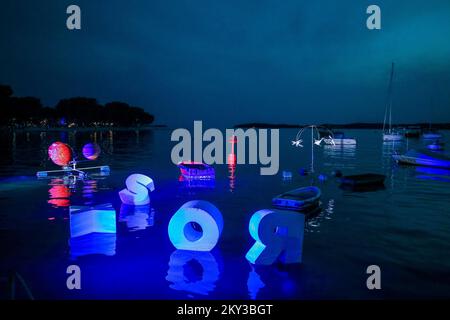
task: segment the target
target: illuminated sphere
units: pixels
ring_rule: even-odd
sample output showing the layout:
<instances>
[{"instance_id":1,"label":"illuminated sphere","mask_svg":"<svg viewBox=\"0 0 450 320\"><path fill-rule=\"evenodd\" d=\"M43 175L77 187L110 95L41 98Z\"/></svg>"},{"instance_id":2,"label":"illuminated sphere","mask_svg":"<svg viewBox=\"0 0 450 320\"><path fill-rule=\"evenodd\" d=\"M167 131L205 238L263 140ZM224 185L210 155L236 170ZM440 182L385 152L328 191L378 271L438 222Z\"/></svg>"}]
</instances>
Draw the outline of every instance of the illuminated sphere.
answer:
<instances>
[{"instance_id":1,"label":"illuminated sphere","mask_svg":"<svg viewBox=\"0 0 450 320\"><path fill-rule=\"evenodd\" d=\"M64 166L68 165L72 158L72 153L71 149L67 144L60 142L54 142L49 146L48 150L48 154L53 163L60 166Z\"/></svg>"},{"instance_id":2,"label":"illuminated sphere","mask_svg":"<svg viewBox=\"0 0 450 320\"><path fill-rule=\"evenodd\" d=\"M83 147L82 152L84 157L89 160L96 160L98 157L101 151L99 146L95 143L88 143Z\"/></svg>"}]
</instances>

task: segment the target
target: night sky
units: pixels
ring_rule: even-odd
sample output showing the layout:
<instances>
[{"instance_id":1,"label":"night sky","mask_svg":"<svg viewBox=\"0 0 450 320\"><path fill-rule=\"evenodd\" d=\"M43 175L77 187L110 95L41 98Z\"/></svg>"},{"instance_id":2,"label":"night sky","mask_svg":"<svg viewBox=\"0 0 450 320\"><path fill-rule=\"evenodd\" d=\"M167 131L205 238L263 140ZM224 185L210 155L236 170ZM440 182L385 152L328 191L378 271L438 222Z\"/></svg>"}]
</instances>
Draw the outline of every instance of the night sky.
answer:
<instances>
[{"instance_id":1,"label":"night sky","mask_svg":"<svg viewBox=\"0 0 450 320\"><path fill-rule=\"evenodd\" d=\"M2 0L0 14L0 31L2 46L0 52L0 83L11 85L18 96L38 96L46 105L53 106L59 99L75 96L93 96L102 103L119 100L143 107L156 116L156 123L187 127L191 127L193 119L204 120L208 126L228 126L244 122L319 123L380 122L383 118L391 61L396 62L396 76L394 84L394 122L450 122L450 0L378 1L224 0L78 0L68 1ZM82 31L66 30L66 7L71 4L80 5L82 12ZM366 28L366 7L371 4L380 5L382 12L382 29L371 31Z\"/></svg>"}]
</instances>

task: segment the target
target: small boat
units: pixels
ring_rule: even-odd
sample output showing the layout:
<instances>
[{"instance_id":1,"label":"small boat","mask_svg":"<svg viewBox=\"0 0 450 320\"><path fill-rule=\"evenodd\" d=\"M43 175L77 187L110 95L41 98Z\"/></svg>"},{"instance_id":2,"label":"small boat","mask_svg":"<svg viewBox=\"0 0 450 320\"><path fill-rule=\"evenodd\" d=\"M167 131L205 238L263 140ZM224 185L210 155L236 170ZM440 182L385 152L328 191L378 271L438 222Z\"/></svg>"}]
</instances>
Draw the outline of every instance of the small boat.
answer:
<instances>
[{"instance_id":1,"label":"small boat","mask_svg":"<svg viewBox=\"0 0 450 320\"><path fill-rule=\"evenodd\" d=\"M384 142L399 142L404 139L404 135L400 132L392 128L392 93L394 73L394 63L392 63L391 70L389 85L388 90L388 103L385 108L385 111L383 125L383 133L382 137ZM388 129L386 129L386 123L388 119Z\"/></svg>"},{"instance_id":2,"label":"small boat","mask_svg":"<svg viewBox=\"0 0 450 320\"><path fill-rule=\"evenodd\" d=\"M329 138L324 138L324 142L329 145L356 145L356 139L352 137L346 137L344 133L342 132L335 132L332 137L330 136L327 137Z\"/></svg>"},{"instance_id":3,"label":"small boat","mask_svg":"<svg viewBox=\"0 0 450 320\"><path fill-rule=\"evenodd\" d=\"M312 186L308 187L304 187L292 190L282 194L278 195L272 199L272 206L283 209L301 211L310 209L319 206L319 202L321 195L321 191L319 188Z\"/></svg>"},{"instance_id":4,"label":"small boat","mask_svg":"<svg viewBox=\"0 0 450 320\"><path fill-rule=\"evenodd\" d=\"M177 165L179 169L180 167L181 174L182 176L188 179L214 179L215 177L215 171L213 167L207 164L201 163L202 162L182 161L184 162L181 162Z\"/></svg>"},{"instance_id":5,"label":"small boat","mask_svg":"<svg viewBox=\"0 0 450 320\"><path fill-rule=\"evenodd\" d=\"M431 144L427 146L428 151L429 150L436 151L440 151L444 150L444 143L439 141L436 141Z\"/></svg>"},{"instance_id":6,"label":"small boat","mask_svg":"<svg viewBox=\"0 0 450 320\"><path fill-rule=\"evenodd\" d=\"M383 141L386 142L399 142L404 140L404 136L401 133L394 130L390 130L384 133L383 134Z\"/></svg>"},{"instance_id":7,"label":"small boat","mask_svg":"<svg viewBox=\"0 0 450 320\"><path fill-rule=\"evenodd\" d=\"M437 140L442 138L442 134L436 131L427 131L422 134L422 138L426 140Z\"/></svg>"},{"instance_id":8,"label":"small boat","mask_svg":"<svg viewBox=\"0 0 450 320\"><path fill-rule=\"evenodd\" d=\"M420 166L436 167L437 168L450 169L450 157L442 154L430 152L426 150L421 151L417 151L412 149L402 155L396 154L393 155L393 159L400 164Z\"/></svg>"},{"instance_id":9,"label":"small boat","mask_svg":"<svg viewBox=\"0 0 450 320\"><path fill-rule=\"evenodd\" d=\"M342 186L357 187L363 187L377 185L383 185L385 180L386 176L381 174L367 173L365 174L351 175L347 176L343 176L340 180Z\"/></svg>"}]
</instances>

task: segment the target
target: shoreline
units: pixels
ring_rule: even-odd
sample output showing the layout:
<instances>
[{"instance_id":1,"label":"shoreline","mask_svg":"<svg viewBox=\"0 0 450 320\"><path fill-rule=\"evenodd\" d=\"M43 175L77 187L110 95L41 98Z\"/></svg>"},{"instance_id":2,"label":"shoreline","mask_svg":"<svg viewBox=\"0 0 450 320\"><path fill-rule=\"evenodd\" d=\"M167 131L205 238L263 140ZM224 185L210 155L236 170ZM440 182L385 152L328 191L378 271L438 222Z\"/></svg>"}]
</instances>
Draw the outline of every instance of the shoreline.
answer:
<instances>
[{"instance_id":1,"label":"shoreline","mask_svg":"<svg viewBox=\"0 0 450 320\"><path fill-rule=\"evenodd\" d=\"M289 124L277 123L244 123L240 124L234 125L234 128L240 128L245 129L249 128L266 129L280 129L284 128L293 129L299 129L304 127L308 125ZM349 124L321 124L317 127L325 127L329 129L374 129L376 130L383 129L383 123L351 123ZM430 129L430 123L401 123L392 125L393 128L403 128L410 129L415 128L426 131ZM431 123L431 130L450 130L450 123Z\"/></svg>"},{"instance_id":2,"label":"shoreline","mask_svg":"<svg viewBox=\"0 0 450 320\"><path fill-rule=\"evenodd\" d=\"M99 132L116 131L144 131L158 129L165 129L169 127L166 125L146 125L148 126L130 127L76 127L72 128L52 127L47 128L37 127L30 127L18 128L4 127L0 128L0 130L4 131L19 132L84 132L95 131Z\"/></svg>"}]
</instances>

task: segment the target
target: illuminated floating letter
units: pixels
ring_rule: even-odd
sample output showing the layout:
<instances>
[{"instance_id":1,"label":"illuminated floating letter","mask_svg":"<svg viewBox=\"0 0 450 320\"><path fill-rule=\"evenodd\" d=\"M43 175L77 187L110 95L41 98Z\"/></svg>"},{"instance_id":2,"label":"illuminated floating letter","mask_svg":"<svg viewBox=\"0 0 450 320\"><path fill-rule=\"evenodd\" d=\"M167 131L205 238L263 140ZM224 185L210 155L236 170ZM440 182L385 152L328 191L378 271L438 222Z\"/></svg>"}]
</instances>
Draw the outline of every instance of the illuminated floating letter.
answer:
<instances>
[{"instance_id":1,"label":"illuminated floating letter","mask_svg":"<svg viewBox=\"0 0 450 320\"><path fill-rule=\"evenodd\" d=\"M72 238L81 236L92 233L116 233L116 213L111 204L105 204L92 207L84 206L70 206L70 232Z\"/></svg>"},{"instance_id":2,"label":"illuminated floating letter","mask_svg":"<svg viewBox=\"0 0 450 320\"><path fill-rule=\"evenodd\" d=\"M303 214L289 211L270 209L264 209L254 213L249 222L249 230L250 234L256 241L246 255L246 259L253 264L269 265L275 263L279 257L282 263L301 263L302 259L302 252L304 232L304 226L305 218Z\"/></svg>"},{"instance_id":3,"label":"illuminated floating letter","mask_svg":"<svg viewBox=\"0 0 450 320\"><path fill-rule=\"evenodd\" d=\"M169 237L174 247L181 250L204 251L209 251L213 249L219 240L223 227L223 218L221 213L214 205L209 202L200 200L194 200L186 203L174 214L169 223L168 229Z\"/></svg>"},{"instance_id":4,"label":"illuminated floating letter","mask_svg":"<svg viewBox=\"0 0 450 320\"><path fill-rule=\"evenodd\" d=\"M149 177L141 174L131 174L126 180L126 188L120 191L119 194L122 203L129 205L146 205L150 203L149 193L155 189L153 180Z\"/></svg>"}]
</instances>

